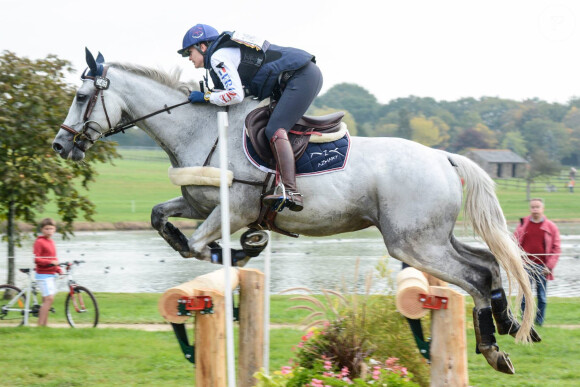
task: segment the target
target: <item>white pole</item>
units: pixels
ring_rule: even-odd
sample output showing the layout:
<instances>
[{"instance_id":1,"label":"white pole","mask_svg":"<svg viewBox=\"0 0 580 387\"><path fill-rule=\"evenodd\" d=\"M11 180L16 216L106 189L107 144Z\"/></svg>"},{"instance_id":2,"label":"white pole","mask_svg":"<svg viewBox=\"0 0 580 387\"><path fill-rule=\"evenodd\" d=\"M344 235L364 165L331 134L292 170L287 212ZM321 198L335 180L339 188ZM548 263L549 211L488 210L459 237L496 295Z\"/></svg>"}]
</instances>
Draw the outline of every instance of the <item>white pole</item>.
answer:
<instances>
[{"instance_id":1,"label":"white pole","mask_svg":"<svg viewBox=\"0 0 580 387\"><path fill-rule=\"evenodd\" d=\"M229 189L227 175L228 168L227 153L227 140L228 117L227 112L218 112L219 145L220 157L220 205L221 209L222 253L223 265L225 269L225 307L226 329L226 347L228 387L236 387L234 336L233 323L233 296L231 291L226 291L231 288L231 260L230 239L229 196Z\"/></svg>"},{"instance_id":2,"label":"white pole","mask_svg":"<svg viewBox=\"0 0 580 387\"><path fill-rule=\"evenodd\" d=\"M263 359L263 366L266 375L269 375L269 360L270 338L270 295L271 255L271 246L272 240L270 231L266 231L268 238L268 243L266 247L265 254L264 275L265 273L264 298L264 318Z\"/></svg>"},{"instance_id":3,"label":"white pole","mask_svg":"<svg viewBox=\"0 0 580 387\"><path fill-rule=\"evenodd\" d=\"M32 300L32 281L33 283L32 277L35 273L34 269L30 269L29 273L28 289L27 287L26 294L25 307L23 323L24 327L29 325L29 315L30 307Z\"/></svg>"}]
</instances>

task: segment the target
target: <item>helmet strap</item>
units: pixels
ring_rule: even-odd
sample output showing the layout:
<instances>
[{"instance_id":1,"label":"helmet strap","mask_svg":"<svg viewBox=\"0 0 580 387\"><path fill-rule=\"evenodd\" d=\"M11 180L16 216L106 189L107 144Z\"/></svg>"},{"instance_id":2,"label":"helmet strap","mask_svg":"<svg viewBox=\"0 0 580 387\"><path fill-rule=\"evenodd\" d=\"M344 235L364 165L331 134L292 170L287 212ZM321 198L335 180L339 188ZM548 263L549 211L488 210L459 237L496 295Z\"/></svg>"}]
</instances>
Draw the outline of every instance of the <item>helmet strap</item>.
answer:
<instances>
[{"instance_id":1,"label":"helmet strap","mask_svg":"<svg viewBox=\"0 0 580 387\"><path fill-rule=\"evenodd\" d=\"M207 51L206 49L206 52L204 52L202 51L200 45L201 43L194 45L193 48L198 51L201 55L205 57Z\"/></svg>"}]
</instances>

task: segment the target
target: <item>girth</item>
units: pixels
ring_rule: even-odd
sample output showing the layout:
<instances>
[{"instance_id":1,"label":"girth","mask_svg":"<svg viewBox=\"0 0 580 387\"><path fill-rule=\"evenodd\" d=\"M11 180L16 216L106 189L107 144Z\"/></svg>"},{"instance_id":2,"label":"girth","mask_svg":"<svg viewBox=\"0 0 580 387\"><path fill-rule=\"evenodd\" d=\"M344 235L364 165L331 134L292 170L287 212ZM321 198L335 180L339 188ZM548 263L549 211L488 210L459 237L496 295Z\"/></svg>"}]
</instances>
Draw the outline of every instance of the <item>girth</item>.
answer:
<instances>
[{"instance_id":1,"label":"girth","mask_svg":"<svg viewBox=\"0 0 580 387\"><path fill-rule=\"evenodd\" d=\"M326 133L334 133L339 131L341 126L341 121L344 116L344 112L337 112L322 116L303 116L289 132L289 139L297 161L305 151L311 136ZM245 122L246 132L255 150L260 158L269 163L273 170L275 167L275 161L270 148L270 144L265 132L268 121L275 106L275 102L266 106L260 107L250 112L247 116Z\"/></svg>"}]
</instances>

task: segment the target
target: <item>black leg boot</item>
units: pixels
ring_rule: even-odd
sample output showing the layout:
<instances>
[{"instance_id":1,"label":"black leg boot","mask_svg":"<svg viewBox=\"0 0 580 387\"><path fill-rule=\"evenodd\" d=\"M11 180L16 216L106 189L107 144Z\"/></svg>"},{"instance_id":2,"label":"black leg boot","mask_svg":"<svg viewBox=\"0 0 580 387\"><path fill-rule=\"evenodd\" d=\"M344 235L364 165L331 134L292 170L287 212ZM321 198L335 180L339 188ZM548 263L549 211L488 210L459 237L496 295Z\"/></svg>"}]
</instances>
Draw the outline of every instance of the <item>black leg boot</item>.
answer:
<instances>
[{"instance_id":1,"label":"black leg boot","mask_svg":"<svg viewBox=\"0 0 580 387\"><path fill-rule=\"evenodd\" d=\"M497 330L500 335L510 334L511 336L515 337L520 328L520 325L514 317L509 308L508 302L503 288L498 288L500 289L493 290L491 294L491 306L494 318L497 325ZM533 342L540 342L541 338L532 326L530 335Z\"/></svg>"}]
</instances>

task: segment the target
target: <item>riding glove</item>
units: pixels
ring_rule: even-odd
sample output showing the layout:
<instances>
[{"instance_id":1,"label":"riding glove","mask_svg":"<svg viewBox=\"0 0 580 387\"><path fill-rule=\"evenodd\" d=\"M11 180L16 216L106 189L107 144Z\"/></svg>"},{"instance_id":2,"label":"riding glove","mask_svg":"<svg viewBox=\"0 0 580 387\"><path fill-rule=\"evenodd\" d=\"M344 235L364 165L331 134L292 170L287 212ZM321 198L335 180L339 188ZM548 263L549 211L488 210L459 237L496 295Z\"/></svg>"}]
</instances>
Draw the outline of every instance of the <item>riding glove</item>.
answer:
<instances>
[{"instance_id":1,"label":"riding glove","mask_svg":"<svg viewBox=\"0 0 580 387\"><path fill-rule=\"evenodd\" d=\"M204 94L203 92L199 91L192 91L188 98L188 100L192 103L208 103L209 101L209 97L210 93L209 92Z\"/></svg>"}]
</instances>

